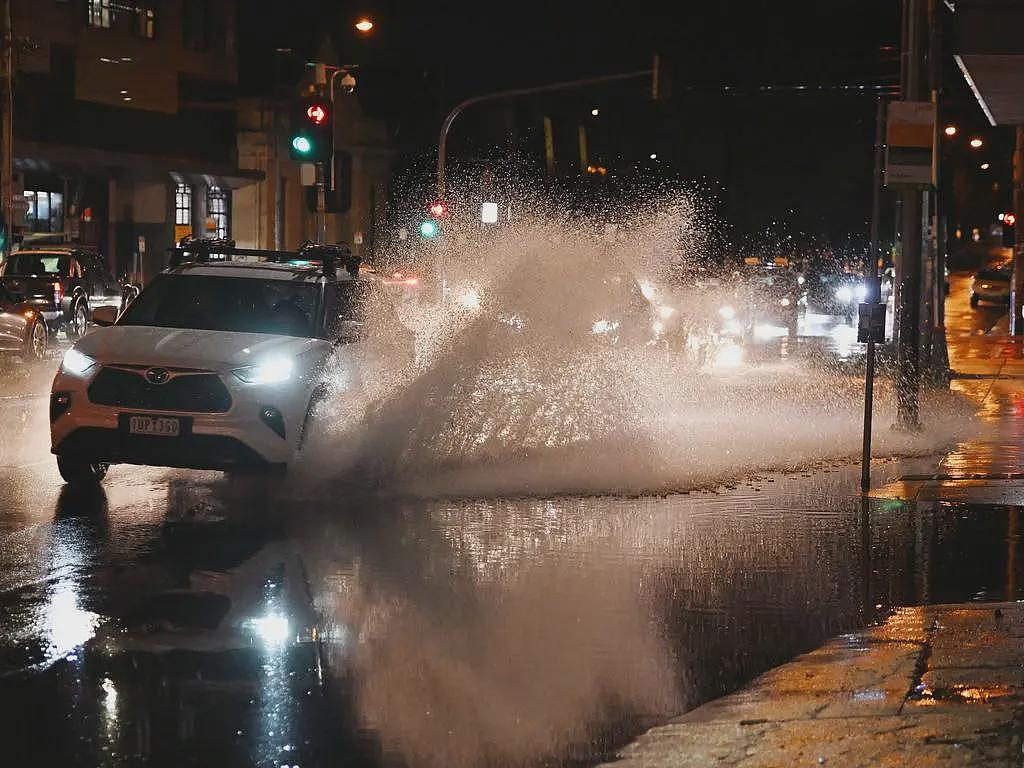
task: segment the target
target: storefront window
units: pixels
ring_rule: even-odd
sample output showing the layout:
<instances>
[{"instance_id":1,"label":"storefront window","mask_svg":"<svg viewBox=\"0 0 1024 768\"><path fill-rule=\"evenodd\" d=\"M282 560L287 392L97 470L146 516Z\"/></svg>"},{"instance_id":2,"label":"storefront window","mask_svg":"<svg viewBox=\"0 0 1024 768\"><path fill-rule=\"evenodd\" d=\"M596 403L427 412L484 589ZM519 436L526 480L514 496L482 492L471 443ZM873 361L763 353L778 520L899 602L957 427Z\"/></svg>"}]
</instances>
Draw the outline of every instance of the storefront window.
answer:
<instances>
[{"instance_id":1,"label":"storefront window","mask_svg":"<svg viewBox=\"0 0 1024 768\"><path fill-rule=\"evenodd\" d=\"M212 234L218 238L229 238L229 202L230 198L229 191L212 185L208 190L207 203L208 214L213 223Z\"/></svg>"},{"instance_id":2,"label":"storefront window","mask_svg":"<svg viewBox=\"0 0 1024 768\"><path fill-rule=\"evenodd\" d=\"M63 230L63 193L40 191L25 191L23 194L28 206L25 216L27 229L31 232L59 232Z\"/></svg>"},{"instance_id":3,"label":"storefront window","mask_svg":"<svg viewBox=\"0 0 1024 768\"><path fill-rule=\"evenodd\" d=\"M89 26L103 28L110 28L112 19L112 4L111 0L88 0L88 22Z\"/></svg>"},{"instance_id":4,"label":"storefront window","mask_svg":"<svg viewBox=\"0 0 1024 768\"><path fill-rule=\"evenodd\" d=\"M177 183L175 193L175 224L187 226L192 224L192 187L183 183Z\"/></svg>"},{"instance_id":5,"label":"storefront window","mask_svg":"<svg viewBox=\"0 0 1024 768\"><path fill-rule=\"evenodd\" d=\"M155 10L153 6L153 0L139 0L135 5L135 19L134 24L136 36L147 39L155 39Z\"/></svg>"}]
</instances>

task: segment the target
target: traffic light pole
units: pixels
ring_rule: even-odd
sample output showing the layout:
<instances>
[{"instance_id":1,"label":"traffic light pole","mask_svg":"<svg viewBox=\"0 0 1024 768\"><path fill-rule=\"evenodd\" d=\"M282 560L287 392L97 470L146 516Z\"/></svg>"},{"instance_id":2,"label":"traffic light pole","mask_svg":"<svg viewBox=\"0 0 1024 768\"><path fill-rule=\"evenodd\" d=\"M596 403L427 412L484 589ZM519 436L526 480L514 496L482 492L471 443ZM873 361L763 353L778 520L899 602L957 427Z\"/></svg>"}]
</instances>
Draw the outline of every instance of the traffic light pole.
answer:
<instances>
[{"instance_id":1,"label":"traffic light pole","mask_svg":"<svg viewBox=\"0 0 1024 768\"><path fill-rule=\"evenodd\" d=\"M315 163L316 175L316 203L315 226L316 242L320 245L324 245L326 241L326 193L325 164L321 162Z\"/></svg>"},{"instance_id":2,"label":"traffic light pole","mask_svg":"<svg viewBox=\"0 0 1024 768\"><path fill-rule=\"evenodd\" d=\"M465 100L456 105L447 115L443 121L439 136L436 187L438 201L445 201L446 187L446 162L448 133L454 120L468 107L483 102L501 100L549 92L576 88L605 83L652 77L653 69L647 69L633 72L561 82L539 86L509 90L476 96Z\"/></svg>"}]
</instances>

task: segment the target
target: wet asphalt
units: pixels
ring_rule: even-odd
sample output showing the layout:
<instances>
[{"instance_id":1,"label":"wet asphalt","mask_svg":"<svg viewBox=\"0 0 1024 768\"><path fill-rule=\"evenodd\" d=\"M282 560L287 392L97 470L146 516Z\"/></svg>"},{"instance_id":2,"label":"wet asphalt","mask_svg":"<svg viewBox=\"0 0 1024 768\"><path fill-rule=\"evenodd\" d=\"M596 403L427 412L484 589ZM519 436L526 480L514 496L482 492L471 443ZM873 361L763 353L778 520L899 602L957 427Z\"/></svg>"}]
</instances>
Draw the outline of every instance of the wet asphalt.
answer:
<instances>
[{"instance_id":1,"label":"wet asphalt","mask_svg":"<svg viewBox=\"0 0 1024 768\"><path fill-rule=\"evenodd\" d=\"M591 765L647 727L726 691L838 633L872 622L893 605L1023 598L1020 506L927 504L857 496L859 468L837 463L787 475L758 475L728 486L656 498L580 497L431 500L400 499L367 487L318 488L210 473L114 466L101 490L77 493L63 487L48 449L46 394L56 360L30 368L4 360L0 386L0 763L51 766ZM968 355L989 319L966 308L965 276L955 275L949 305L951 355ZM935 470L938 456L877 463L875 484ZM802 345L842 355L823 333ZM1018 402L1015 388L1004 387L998 408ZM784 341L760 354L785 354Z\"/></svg>"}]
</instances>

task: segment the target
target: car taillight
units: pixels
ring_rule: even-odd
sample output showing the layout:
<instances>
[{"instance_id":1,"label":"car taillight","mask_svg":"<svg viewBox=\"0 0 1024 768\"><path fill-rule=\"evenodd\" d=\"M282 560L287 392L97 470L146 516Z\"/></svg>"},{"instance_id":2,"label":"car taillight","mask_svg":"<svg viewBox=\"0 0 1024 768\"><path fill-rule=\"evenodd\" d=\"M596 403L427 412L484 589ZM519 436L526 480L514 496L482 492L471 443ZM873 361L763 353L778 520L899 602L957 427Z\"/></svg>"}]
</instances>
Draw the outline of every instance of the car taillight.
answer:
<instances>
[{"instance_id":1,"label":"car taillight","mask_svg":"<svg viewBox=\"0 0 1024 768\"><path fill-rule=\"evenodd\" d=\"M63 296L63 291L62 286L60 282L53 282L52 284L53 296L54 304L60 306Z\"/></svg>"}]
</instances>

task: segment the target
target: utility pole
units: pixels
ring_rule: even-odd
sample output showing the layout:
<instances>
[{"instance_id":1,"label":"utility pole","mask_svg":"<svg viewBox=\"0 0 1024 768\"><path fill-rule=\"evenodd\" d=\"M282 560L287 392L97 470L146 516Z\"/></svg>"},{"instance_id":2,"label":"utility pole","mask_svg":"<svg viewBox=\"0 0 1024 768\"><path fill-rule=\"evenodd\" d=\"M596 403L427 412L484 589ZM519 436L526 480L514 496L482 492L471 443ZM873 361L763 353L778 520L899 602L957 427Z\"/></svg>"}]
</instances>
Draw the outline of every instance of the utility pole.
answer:
<instances>
[{"instance_id":1,"label":"utility pole","mask_svg":"<svg viewBox=\"0 0 1024 768\"><path fill-rule=\"evenodd\" d=\"M0 198L0 209L8 234L7 241L4 245L4 251L10 248L10 234L13 228L13 41L11 11L11 0L2 0L2 38L0 38L0 73L3 81L2 104L0 104ZM0 261L6 254L0 250Z\"/></svg>"},{"instance_id":2,"label":"utility pole","mask_svg":"<svg viewBox=\"0 0 1024 768\"><path fill-rule=\"evenodd\" d=\"M1023 226L1018 226L1013 248L1013 269L1011 282L1010 321L1010 334L1015 335L1024 335L1024 316L1021 309L1024 304L1024 241ZM1017 225L1024 223L1024 126L1017 126L1015 150L1013 157L1013 202Z\"/></svg>"},{"instance_id":3,"label":"utility pole","mask_svg":"<svg viewBox=\"0 0 1024 768\"><path fill-rule=\"evenodd\" d=\"M919 430L920 344L920 319L922 263L922 191L912 188L899 191L901 204L900 299L898 322L899 332L897 351L897 429ZM924 53L924 0L904 0L901 63L901 100L909 102L920 101L923 95L922 80Z\"/></svg>"}]
</instances>

